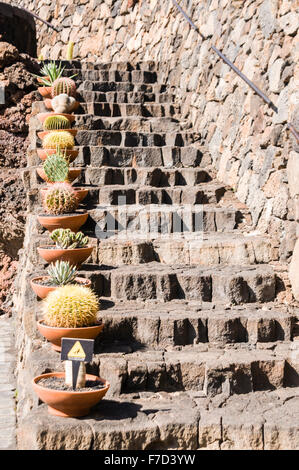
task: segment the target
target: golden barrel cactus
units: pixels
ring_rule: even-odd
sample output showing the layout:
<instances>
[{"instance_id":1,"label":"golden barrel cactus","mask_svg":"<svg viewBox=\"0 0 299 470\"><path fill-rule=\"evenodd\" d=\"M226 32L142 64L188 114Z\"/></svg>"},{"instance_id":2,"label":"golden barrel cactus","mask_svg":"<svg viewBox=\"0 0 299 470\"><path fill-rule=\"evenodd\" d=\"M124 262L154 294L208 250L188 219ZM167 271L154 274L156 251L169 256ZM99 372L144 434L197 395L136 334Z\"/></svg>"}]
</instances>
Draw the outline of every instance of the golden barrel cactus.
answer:
<instances>
[{"instance_id":1,"label":"golden barrel cactus","mask_svg":"<svg viewBox=\"0 0 299 470\"><path fill-rule=\"evenodd\" d=\"M43 310L44 316L44 321L46 325L54 327L73 328L92 326L96 324L97 317L97 313L99 310L99 300L95 293L88 287L76 285L69 285L60 287L49 293L44 302L44 306Z\"/></svg>"}]
</instances>

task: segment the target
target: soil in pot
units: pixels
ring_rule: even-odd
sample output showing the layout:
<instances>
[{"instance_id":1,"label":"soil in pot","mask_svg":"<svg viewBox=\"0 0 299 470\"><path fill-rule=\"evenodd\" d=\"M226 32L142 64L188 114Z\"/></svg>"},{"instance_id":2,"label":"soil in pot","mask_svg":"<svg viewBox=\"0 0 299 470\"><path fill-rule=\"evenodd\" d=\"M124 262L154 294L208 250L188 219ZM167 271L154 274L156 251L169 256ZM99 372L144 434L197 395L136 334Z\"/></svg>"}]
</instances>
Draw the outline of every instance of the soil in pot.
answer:
<instances>
[{"instance_id":1,"label":"soil in pot","mask_svg":"<svg viewBox=\"0 0 299 470\"><path fill-rule=\"evenodd\" d=\"M65 380L65 373L61 372L52 372L54 373L43 374L34 378L33 381L33 387L35 392L41 400L47 404L49 414L62 417L79 417L88 415L91 408L101 401L107 392L110 386L109 382L94 375L86 374L86 381L89 386L77 391L50 388L40 384L41 380L48 379L53 377ZM96 382L101 388L94 387L90 386L90 381Z\"/></svg>"},{"instance_id":2,"label":"soil in pot","mask_svg":"<svg viewBox=\"0 0 299 470\"><path fill-rule=\"evenodd\" d=\"M76 388L75 390L71 387L65 384L65 380L63 378L55 377L48 377L50 378L46 378L42 379L38 382L40 386L50 389L74 392L83 392L96 390L100 390L105 388L105 385L101 382L97 381L87 380L85 384L85 387L81 388Z\"/></svg>"}]
</instances>

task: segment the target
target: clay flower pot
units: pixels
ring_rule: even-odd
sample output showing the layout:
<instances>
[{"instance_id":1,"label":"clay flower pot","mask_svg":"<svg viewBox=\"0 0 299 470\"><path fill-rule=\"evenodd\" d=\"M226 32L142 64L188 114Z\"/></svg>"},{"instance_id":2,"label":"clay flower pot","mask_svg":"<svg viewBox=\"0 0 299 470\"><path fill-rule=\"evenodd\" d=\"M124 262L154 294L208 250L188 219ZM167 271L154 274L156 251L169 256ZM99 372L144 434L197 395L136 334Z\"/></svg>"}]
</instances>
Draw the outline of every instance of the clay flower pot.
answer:
<instances>
[{"instance_id":1,"label":"clay flower pot","mask_svg":"<svg viewBox=\"0 0 299 470\"><path fill-rule=\"evenodd\" d=\"M38 137L42 140L43 140L45 136L52 132L68 132L74 136L75 137L78 131L77 129L56 129L54 130L42 131L37 133Z\"/></svg>"},{"instance_id":2,"label":"clay flower pot","mask_svg":"<svg viewBox=\"0 0 299 470\"><path fill-rule=\"evenodd\" d=\"M74 181L80 176L82 168L69 168L69 170L67 180L72 183ZM36 169L38 176L46 182L49 183L49 182L43 168L41 167L37 168Z\"/></svg>"},{"instance_id":3,"label":"clay flower pot","mask_svg":"<svg viewBox=\"0 0 299 470\"><path fill-rule=\"evenodd\" d=\"M74 190L78 201L80 203L84 200L88 193L88 189L83 188L79 187L78 188L74 187L73 188ZM43 188L39 191L41 191L42 200L44 198L47 192L50 188Z\"/></svg>"},{"instance_id":4,"label":"clay flower pot","mask_svg":"<svg viewBox=\"0 0 299 470\"><path fill-rule=\"evenodd\" d=\"M49 87L45 86L43 87L39 87L38 90L42 97L46 99L51 98L52 94L52 87Z\"/></svg>"},{"instance_id":5,"label":"clay flower pot","mask_svg":"<svg viewBox=\"0 0 299 470\"><path fill-rule=\"evenodd\" d=\"M52 96L50 93L50 96L46 97L48 98L44 100L44 103L46 108L53 111L51 100L52 100ZM80 102L76 101L74 106L72 110L72 112L78 109L79 105L80 107Z\"/></svg>"},{"instance_id":6,"label":"clay flower pot","mask_svg":"<svg viewBox=\"0 0 299 470\"><path fill-rule=\"evenodd\" d=\"M57 216L51 215L39 215L38 218L39 223L45 228L51 232L56 229L61 228L67 229L68 228L72 230L73 232L77 232L81 226L85 223L88 217L88 213L80 213L76 214L69 214L71 215L66 214Z\"/></svg>"},{"instance_id":7,"label":"clay flower pot","mask_svg":"<svg viewBox=\"0 0 299 470\"><path fill-rule=\"evenodd\" d=\"M38 329L42 336L44 336L48 341L52 343L52 348L56 351L61 352L61 342L62 338L72 338L91 339L95 339L100 333L103 329L104 325L103 323L93 326L78 328L73 328L51 327L46 325L42 322L40 320L37 324Z\"/></svg>"},{"instance_id":8,"label":"clay flower pot","mask_svg":"<svg viewBox=\"0 0 299 470\"><path fill-rule=\"evenodd\" d=\"M48 155L54 154L56 153L56 149L45 149L39 148L38 150L37 148L37 153L40 159L44 161L46 160ZM68 161L73 162L78 155L79 154L79 150L66 150L66 157L70 160Z\"/></svg>"},{"instance_id":9,"label":"clay flower pot","mask_svg":"<svg viewBox=\"0 0 299 470\"><path fill-rule=\"evenodd\" d=\"M30 280L30 285L34 292L38 297L42 299L46 298L49 293L50 292L58 288L60 286L47 286L39 283L41 281L49 279L49 276L40 276L34 278ZM76 283L81 284L87 287L91 286L91 281L88 279L80 277L76 277L75 280Z\"/></svg>"},{"instance_id":10,"label":"clay flower pot","mask_svg":"<svg viewBox=\"0 0 299 470\"><path fill-rule=\"evenodd\" d=\"M41 77L37 77L38 84L39 83L43 83L43 80L48 80L48 81L50 80L50 76L45 76Z\"/></svg>"},{"instance_id":11,"label":"clay flower pot","mask_svg":"<svg viewBox=\"0 0 299 470\"><path fill-rule=\"evenodd\" d=\"M84 262L84 261L88 259L92 252L93 248L92 246L82 247L84 248L66 249L61 249L55 248L55 245L49 245L47 246L42 246L37 248L39 255L49 264L54 263L59 260L60 261L68 261L72 265L77 267L77 268L81 266Z\"/></svg>"},{"instance_id":12,"label":"clay flower pot","mask_svg":"<svg viewBox=\"0 0 299 470\"><path fill-rule=\"evenodd\" d=\"M41 123L44 123L47 117L52 116L61 116L66 117L69 121L71 124L75 119L75 118L74 114L57 113L53 112L44 112L46 113L41 113L37 114L37 117Z\"/></svg>"},{"instance_id":13,"label":"clay flower pot","mask_svg":"<svg viewBox=\"0 0 299 470\"><path fill-rule=\"evenodd\" d=\"M86 380L100 381L104 386L104 388L97 390L91 390L78 392L74 391L69 391L57 390L44 387L38 384L41 379L53 377L64 378L65 374L62 372L52 372L54 373L43 374L34 378L33 381L33 389L40 399L48 405L48 410L49 414L62 417L79 417L88 415L91 408L97 404L106 394L110 386L109 382L97 376L86 374Z\"/></svg>"}]
</instances>

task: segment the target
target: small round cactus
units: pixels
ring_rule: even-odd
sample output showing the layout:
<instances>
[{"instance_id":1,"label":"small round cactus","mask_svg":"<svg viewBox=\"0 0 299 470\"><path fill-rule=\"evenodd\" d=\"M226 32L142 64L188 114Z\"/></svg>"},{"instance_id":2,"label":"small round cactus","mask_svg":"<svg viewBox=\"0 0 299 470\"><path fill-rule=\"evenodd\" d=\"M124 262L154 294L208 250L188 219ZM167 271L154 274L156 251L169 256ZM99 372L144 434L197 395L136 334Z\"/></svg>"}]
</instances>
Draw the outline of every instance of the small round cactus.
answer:
<instances>
[{"instance_id":1,"label":"small round cactus","mask_svg":"<svg viewBox=\"0 0 299 470\"><path fill-rule=\"evenodd\" d=\"M66 159L60 151L59 149L55 154L49 155L43 165L43 167L47 181L48 182L62 182L67 181L69 169L69 165Z\"/></svg>"},{"instance_id":2,"label":"small round cactus","mask_svg":"<svg viewBox=\"0 0 299 470\"><path fill-rule=\"evenodd\" d=\"M57 130L70 129L71 126L69 120L64 116L57 116L53 115L55 116L49 116L45 119L44 124L43 126L45 130Z\"/></svg>"},{"instance_id":3,"label":"small round cactus","mask_svg":"<svg viewBox=\"0 0 299 470\"><path fill-rule=\"evenodd\" d=\"M62 93L51 100L51 104L54 111L54 112L61 113L69 113L73 111L76 105L76 101L74 97L69 96L66 94Z\"/></svg>"},{"instance_id":4,"label":"small round cactus","mask_svg":"<svg viewBox=\"0 0 299 470\"><path fill-rule=\"evenodd\" d=\"M43 148L45 149L49 148L50 149L55 149L58 147L61 149L71 149L73 148L75 144L74 137L67 131L53 131L45 136L43 140Z\"/></svg>"},{"instance_id":5,"label":"small round cactus","mask_svg":"<svg viewBox=\"0 0 299 470\"><path fill-rule=\"evenodd\" d=\"M52 96L53 98L61 94L67 94L68 96L75 97L76 95L76 86L75 82L71 79L67 77L63 77L56 80L55 80L52 86Z\"/></svg>"},{"instance_id":6,"label":"small round cactus","mask_svg":"<svg viewBox=\"0 0 299 470\"><path fill-rule=\"evenodd\" d=\"M76 210L79 204L75 191L69 183L55 183L47 190L43 199L43 206L47 214L56 215L71 213Z\"/></svg>"},{"instance_id":7,"label":"small round cactus","mask_svg":"<svg viewBox=\"0 0 299 470\"><path fill-rule=\"evenodd\" d=\"M70 285L61 287L49 293L44 302L44 307L43 311L45 324L52 327L73 328L92 326L96 324L97 314L99 310L99 302L97 297L93 291L89 288L84 286Z\"/></svg>"}]
</instances>

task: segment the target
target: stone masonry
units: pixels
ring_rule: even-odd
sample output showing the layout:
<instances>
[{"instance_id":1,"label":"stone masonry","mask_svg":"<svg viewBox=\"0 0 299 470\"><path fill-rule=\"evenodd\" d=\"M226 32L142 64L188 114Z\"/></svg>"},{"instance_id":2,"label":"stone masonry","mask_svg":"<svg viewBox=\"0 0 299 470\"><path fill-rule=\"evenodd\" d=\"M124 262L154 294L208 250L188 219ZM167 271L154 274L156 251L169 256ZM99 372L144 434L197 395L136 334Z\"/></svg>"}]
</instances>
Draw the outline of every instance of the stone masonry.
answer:
<instances>
[{"instance_id":1,"label":"stone masonry","mask_svg":"<svg viewBox=\"0 0 299 470\"><path fill-rule=\"evenodd\" d=\"M89 187L89 194L82 207L88 210L90 216L82 231L90 236L95 251L79 273L92 280L93 287L101 300L101 313L105 326L96 343L96 353L89 370L111 381L109 393L86 419L66 419L49 416L45 405L38 403L30 382L35 375L62 368L59 356L38 334L35 322L41 316L41 307L30 288L29 279L43 272L45 267L37 253L37 246L48 241L48 235L37 222L37 215L41 210L39 196L41 184L35 169L40 165L36 152L40 142L37 136L40 125L35 115L45 110L43 102L34 102L30 124L28 163L23 179L27 192L28 213L24 245L21 255L14 302L17 334L18 449L149 449L299 449L299 389L298 308L291 298L286 266L281 259L280 245L275 234L257 229L255 214L229 185L221 181L214 161L216 153L194 128L176 99L179 90L164 82L165 75L154 61L131 62L83 63L75 61L66 64L69 76L76 72L80 105L74 126L79 129L76 139L79 155L74 164L83 168L76 185Z\"/></svg>"},{"instance_id":2,"label":"stone masonry","mask_svg":"<svg viewBox=\"0 0 299 470\"><path fill-rule=\"evenodd\" d=\"M298 30L299 18L296 0L247 0L243 1L213 0L187 2L183 0L179 2L199 27L206 38L203 42L169 0L143 0L130 9L128 0L60 0L54 3L47 0L19 0L19 4L38 14L60 29L59 34L39 23L38 34L39 52L46 58L65 58L68 41L75 41L74 58L103 62L128 61L132 63L145 60L153 60L159 68L161 80L173 90L175 102L181 105L181 117L189 120L200 140L210 152L213 166L220 182L233 188L238 199L250 209L254 225L260 232L269 233L278 241L280 259L289 263L294 249L298 230L298 196L290 188L289 182L290 174L294 176L298 157L298 146L285 127L287 121L299 128L299 110L298 87L299 83L298 48ZM267 94L278 108L277 114L261 101L210 49L211 44L215 45ZM291 277L295 297L299 300L298 278L296 272L299 251L298 242ZM295 187L299 187L298 176Z\"/></svg>"}]
</instances>

